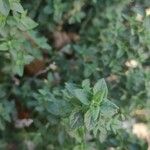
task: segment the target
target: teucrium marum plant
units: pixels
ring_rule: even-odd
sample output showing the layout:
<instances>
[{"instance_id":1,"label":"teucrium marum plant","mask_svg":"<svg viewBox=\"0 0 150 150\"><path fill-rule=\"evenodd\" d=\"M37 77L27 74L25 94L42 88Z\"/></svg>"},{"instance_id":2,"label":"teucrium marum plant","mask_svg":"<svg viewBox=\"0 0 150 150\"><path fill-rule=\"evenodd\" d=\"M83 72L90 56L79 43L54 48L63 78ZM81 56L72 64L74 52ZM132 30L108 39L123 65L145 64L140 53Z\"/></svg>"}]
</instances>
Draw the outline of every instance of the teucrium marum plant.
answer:
<instances>
[{"instance_id":1,"label":"teucrium marum plant","mask_svg":"<svg viewBox=\"0 0 150 150\"><path fill-rule=\"evenodd\" d=\"M10 70L15 74L17 74L21 76L23 75L24 66L25 64L29 64L34 58L41 58L42 56L40 50L41 49L45 49L50 50L50 46L47 43L46 39L43 37L38 37L37 33L31 29L36 28L38 24L31 19L31 18L27 16L27 11L25 11L19 1L20 0L1 0L0 3L0 36L1 34L0 41L0 52L7 53L9 58L11 62L10 64L12 69Z\"/></svg>"},{"instance_id":2,"label":"teucrium marum plant","mask_svg":"<svg viewBox=\"0 0 150 150\"><path fill-rule=\"evenodd\" d=\"M4 85L4 93L1 89L0 104L0 129L5 131L5 124L12 121L11 116L14 110L14 103L10 100L19 99L24 100L25 105L33 111L34 127L37 142L43 135L45 140L50 138L45 138L48 133L42 135L42 133L47 131L52 132L54 127L59 137L63 133L58 131L65 131L65 135L69 136L69 142L75 142L68 148L77 150L80 149L80 150L87 149L89 140L87 136L90 136L90 140L97 139L102 142L106 139L109 134L109 131L113 131L116 133L117 129L120 128L120 124L118 112L119 108L108 98L108 89L104 79L100 79L94 85L92 79L86 79L77 84L71 82L67 82L64 88L60 87L57 89L53 88L46 84L47 80L40 81L32 78L27 80L23 78L20 86L12 85ZM21 78L24 74L24 66L35 59L41 59L43 51L51 55L51 48L45 37L41 37L39 33L34 29L38 24L29 17L27 11L24 10L19 0L0 0L0 53L4 61L2 65L6 79L17 74ZM98 63L94 61L96 53L94 51L96 48L85 46L81 46L74 45L73 47L76 52L81 58L85 59L82 65L84 66L84 77L88 77L97 70ZM68 23L79 23L85 17L85 13L82 11L82 7L85 3L84 0L80 6L80 0L73 4L73 10L68 15ZM58 0L54 6L54 17L56 22L62 19L63 12L65 12L66 3L62 4L62 0ZM91 5L95 5L96 1L93 1ZM6 94L10 89L10 94ZM62 10L62 14L58 13ZM89 52L89 56L85 53ZM53 145L57 145L55 141ZM41 85L40 89L38 85Z\"/></svg>"},{"instance_id":3,"label":"teucrium marum plant","mask_svg":"<svg viewBox=\"0 0 150 150\"><path fill-rule=\"evenodd\" d=\"M93 137L99 137L100 141L104 141L107 136L107 132L112 131L116 132L116 130L120 128L120 122L117 113L118 115L118 107L113 103L109 100L107 96L108 92L107 86L105 80L103 79L98 80L93 87L91 87L90 80L86 79L85 81L84 79L81 85L77 85L73 83L66 83L65 88L62 92L62 97L61 99L56 97L52 94L49 91L40 89L38 92L34 94L34 98L35 98L39 105L34 109L40 113L44 113L45 110L56 117L61 117L62 119L61 123L62 122L68 130L70 135L76 138L77 138L77 141L81 144L78 144L82 147L86 140L85 135L87 133L92 133ZM79 132L81 132L81 137L79 138ZM83 139L78 141L78 138Z\"/></svg>"}]
</instances>

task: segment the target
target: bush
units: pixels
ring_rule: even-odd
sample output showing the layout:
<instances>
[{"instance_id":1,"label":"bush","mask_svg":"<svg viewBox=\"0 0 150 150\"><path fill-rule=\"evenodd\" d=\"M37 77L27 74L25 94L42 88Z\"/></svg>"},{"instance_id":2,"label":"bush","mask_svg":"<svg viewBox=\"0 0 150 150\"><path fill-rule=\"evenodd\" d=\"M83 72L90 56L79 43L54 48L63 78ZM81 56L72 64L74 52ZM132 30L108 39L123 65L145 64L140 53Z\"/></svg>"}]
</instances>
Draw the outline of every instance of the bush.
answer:
<instances>
[{"instance_id":1,"label":"bush","mask_svg":"<svg viewBox=\"0 0 150 150\"><path fill-rule=\"evenodd\" d=\"M126 1L120 0L77 0L73 1L57 0L38 0L34 1L24 0L21 4L19 0L0 0L0 95L0 149L8 150L27 149L68 150L94 150L98 149L135 150L147 149L150 145L150 133L149 129L150 121L150 104L149 100L150 96L150 69L149 65L150 55L150 2L147 0Z\"/></svg>"}]
</instances>

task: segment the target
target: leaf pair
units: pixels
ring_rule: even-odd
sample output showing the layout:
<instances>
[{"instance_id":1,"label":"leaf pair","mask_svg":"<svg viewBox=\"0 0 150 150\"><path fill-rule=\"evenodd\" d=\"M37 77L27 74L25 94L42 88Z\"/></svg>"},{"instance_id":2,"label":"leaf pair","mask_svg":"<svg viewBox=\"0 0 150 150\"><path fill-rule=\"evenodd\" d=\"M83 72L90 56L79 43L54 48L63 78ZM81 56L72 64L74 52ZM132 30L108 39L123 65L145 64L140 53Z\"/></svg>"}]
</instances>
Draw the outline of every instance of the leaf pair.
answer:
<instances>
[{"instance_id":1,"label":"leaf pair","mask_svg":"<svg viewBox=\"0 0 150 150\"><path fill-rule=\"evenodd\" d=\"M93 104L97 106L98 104L99 106L101 102L106 98L107 98L108 90L106 83L104 79L101 79L94 85L93 90L93 100L92 98Z\"/></svg>"},{"instance_id":2,"label":"leaf pair","mask_svg":"<svg viewBox=\"0 0 150 150\"><path fill-rule=\"evenodd\" d=\"M22 13L24 11L22 5L18 2L20 1L12 0L0 0L0 13L7 17L10 11L11 10Z\"/></svg>"}]
</instances>

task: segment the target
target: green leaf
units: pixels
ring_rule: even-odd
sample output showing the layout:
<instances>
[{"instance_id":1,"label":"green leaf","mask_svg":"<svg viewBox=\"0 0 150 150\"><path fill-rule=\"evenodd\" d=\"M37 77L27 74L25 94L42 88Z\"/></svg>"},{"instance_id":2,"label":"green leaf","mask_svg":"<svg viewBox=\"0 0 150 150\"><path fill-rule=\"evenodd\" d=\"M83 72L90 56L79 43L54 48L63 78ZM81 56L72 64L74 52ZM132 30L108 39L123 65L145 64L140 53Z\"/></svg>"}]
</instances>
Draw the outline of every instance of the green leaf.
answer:
<instances>
[{"instance_id":1,"label":"green leaf","mask_svg":"<svg viewBox=\"0 0 150 150\"><path fill-rule=\"evenodd\" d=\"M92 0L93 3L97 3L97 0Z\"/></svg>"},{"instance_id":2,"label":"green leaf","mask_svg":"<svg viewBox=\"0 0 150 150\"><path fill-rule=\"evenodd\" d=\"M97 65L96 66L93 62L92 64L85 64L84 71L84 76L87 78L91 75L96 71Z\"/></svg>"},{"instance_id":3,"label":"green leaf","mask_svg":"<svg viewBox=\"0 0 150 150\"><path fill-rule=\"evenodd\" d=\"M146 31L150 32L150 27L149 29L150 23L150 16L146 16L148 17L145 17L144 22L144 26L146 30Z\"/></svg>"},{"instance_id":4,"label":"green leaf","mask_svg":"<svg viewBox=\"0 0 150 150\"><path fill-rule=\"evenodd\" d=\"M5 121L6 121L10 122L11 120L9 113L8 113L6 109L5 112L4 111L1 115Z\"/></svg>"},{"instance_id":5,"label":"green leaf","mask_svg":"<svg viewBox=\"0 0 150 150\"><path fill-rule=\"evenodd\" d=\"M105 128L101 128L100 131L99 138L100 142L104 142L106 140L107 136L107 130Z\"/></svg>"},{"instance_id":6,"label":"green leaf","mask_svg":"<svg viewBox=\"0 0 150 150\"><path fill-rule=\"evenodd\" d=\"M24 56L24 60L25 64L28 64L34 60L34 57L30 55L26 54Z\"/></svg>"},{"instance_id":7,"label":"green leaf","mask_svg":"<svg viewBox=\"0 0 150 150\"><path fill-rule=\"evenodd\" d=\"M19 20L18 26L19 29L23 31L31 30L32 29L36 27L37 27L38 24L29 17L28 17L24 15L22 15L20 19L17 18L18 22Z\"/></svg>"},{"instance_id":8,"label":"green leaf","mask_svg":"<svg viewBox=\"0 0 150 150\"><path fill-rule=\"evenodd\" d=\"M16 62L15 69L16 73L21 76L23 75L24 67L24 59L23 52L19 52L18 55Z\"/></svg>"},{"instance_id":9,"label":"green leaf","mask_svg":"<svg viewBox=\"0 0 150 150\"><path fill-rule=\"evenodd\" d=\"M76 85L72 83L67 83L66 82L65 87L69 93L73 96L75 95L75 93Z\"/></svg>"},{"instance_id":10,"label":"green leaf","mask_svg":"<svg viewBox=\"0 0 150 150\"><path fill-rule=\"evenodd\" d=\"M79 129L71 130L69 131L69 135L74 138L75 138L76 141L80 143L83 141L83 135L82 128L77 128Z\"/></svg>"},{"instance_id":11,"label":"green leaf","mask_svg":"<svg viewBox=\"0 0 150 150\"><path fill-rule=\"evenodd\" d=\"M19 74L17 75L22 76L24 71L24 63L25 65L24 60L24 55L23 51L19 50L21 51L18 51L16 57L12 58L14 59L14 65L13 63L14 67L13 65L14 69L13 67L13 72Z\"/></svg>"},{"instance_id":12,"label":"green leaf","mask_svg":"<svg viewBox=\"0 0 150 150\"><path fill-rule=\"evenodd\" d=\"M87 129L88 131L89 129L89 131L93 129L95 125L94 119L93 119L91 110L89 110L85 113L84 118L84 122Z\"/></svg>"},{"instance_id":13,"label":"green leaf","mask_svg":"<svg viewBox=\"0 0 150 150\"><path fill-rule=\"evenodd\" d=\"M3 104L1 102L0 104L0 114L2 114L4 110Z\"/></svg>"},{"instance_id":14,"label":"green leaf","mask_svg":"<svg viewBox=\"0 0 150 150\"><path fill-rule=\"evenodd\" d=\"M79 101L85 105L89 105L88 93L84 90L82 89L76 89L74 90L76 98L79 100L81 100Z\"/></svg>"},{"instance_id":15,"label":"green leaf","mask_svg":"<svg viewBox=\"0 0 150 150\"><path fill-rule=\"evenodd\" d=\"M1 12L0 15L0 29L4 27L6 22L6 16L4 16ZM0 32L1 32L1 31L0 30Z\"/></svg>"},{"instance_id":16,"label":"green leaf","mask_svg":"<svg viewBox=\"0 0 150 150\"><path fill-rule=\"evenodd\" d=\"M32 38L33 40L34 38L34 41L40 48L45 49L51 50L51 48L47 41L47 40L44 36L40 37L37 33L37 32L30 30L32 31L28 32L28 35L29 33Z\"/></svg>"},{"instance_id":17,"label":"green leaf","mask_svg":"<svg viewBox=\"0 0 150 150\"><path fill-rule=\"evenodd\" d=\"M10 1L10 9L17 12L21 13L25 11L24 10L22 6L19 2L15 1Z\"/></svg>"},{"instance_id":18,"label":"green leaf","mask_svg":"<svg viewBox=\"0 0 150 150\"><path fill-rule=\"evenodd\" d=\"M10 7L9 0L0 0L0 11L4 16L8 16L10 9Z\"/></svg>"},{"instance_id":19,"label":"green leaf","mask_svg":"<svg viewBox=\"0 0 150 150\"><path fill-rule=\"evenodd\" d=\"M0 46L0 51L5 51L9 50L8 44L5 42L3 43L1 43Z\"/></svg>"},{"instance_id":20,"label":"green leaf","mask_svg":"<svg viewBox=\"0 0 150 150\"><path fill-rule=\"evenodd\" d=\"M70 104L63 100L57 100L56 98L56 100L52 102L48 102L45 107L47 108L48 112L49 112L54 115L57 116L64 116L69 113L71 112L72 108Z\"/></svg>"},{"instance_id":21,"label":"green leaf","mask_svg":"<svg viewBox=\"0 0 150 150\"><path fill-rule=\"evenodd\" d=\"M72 149L75 150L85 150L85 146L82 144L78 145L77 145Z\"/></svg>"},{"instance_id":22,"label":"green leaf","mask_svg":"<svg viewBox=\"0 0 150 150\"><path fill-rule=\"evenodd\" d=\"M5 124L1 119L0 117L0 130L4 130L5 128Z\"/></svg>"},{"instance_id":23,"label":"green leaf","mask_svg":"<svg viewBox=\"0 0 150 150\"><path fill-rule=\"evenodd\" d=\"M118 106L117 106L112 102L109 100L106 99L102 102L100 111L102 115L107 117L111 117L118 112L118 108L119 110Z\"/></svg>"},{"instance_id":24,"label":"green leaf","mask_svg":"<svg viewBox=\"0 0 150 150\"><path fill-rule=\"evenodd\" d=\"M93 91L94 96L93 97L93 102L97 105L99 105L104 99L105 98L107 97L108 91L106 83L104 79L99 80L94 86Z\"/></svg>"},{"instance_id":25,"label":"green leaf","mask_svg":"<svg viewBox=\"0 0 150 150\"><path fill-rule=\"evenodd\" d=\"M122 122L117 118L119 117L115 117L111 122L110 127L111 125L111 128L115 134L116 132L117 134L117 130L122 128Z\"/></svg>"},{"instance_id":26,"label":"green leaf","mask_svg":"<svg viewBox=\"0 0 150 150\"><path fill-rule=\"evenodd\" d=\"M24 69L24 65L20 64L16 64L18 65L15 65L13 69L14 69L14 73L18 74L19 76L23 76Z\"/></svg>"},{"instance_id":27,"label":"green leaf","mask_svg":"<svg viewBox=\"0 0 150 150\"><path fill-rule=\"evenodd\" d=\"M82 112L78 110L75 110L75 112L74 110L70 116L70 124L71 128L76 129L74 128L78 128L82 126L83 126L84 121Z\"/></svg>"},{"instance_id":28,"label":"green leaf","mask_svg":"<svg viewBox=\"0 0 150 150\"><path fill-rule=\"evenodd\" d=\"M92 100L95 105L99 105L103 100L104 98L104 94L106 93L102 92L98 92L93 96Z\"/></svg>"},{"instance_id":29,"label":"green leaf","mask_svg":"<svg viewBox=\"0 0 150 150\"><path fill-rule=\"evenodd\" d=\"M108 89L106 83L104 79L102 79L98 80L98 81L94 86L93 91L94 95L98 92L104 92L105 96L104 94L104 97L107 97L108 91Z\"/></svg>"},{"instance_id":30,"label":"green leaf","mask_svg":"<svg viewBox=\"0 0 150 150\"><path fill-rule=\"evenodd\" d=\"M93 106L89 109L91 109L92 115L92 116L95 122L98 118L100 113L100 106Z\"/></svg>"},{"instance_id":31,"label":"green leaf","mask_svg":"<svg viewBox=\"0 0 150 150\"><path fill-rule=\"evenodd\" d=\"M82 88L89 92L90 92L91 88L90 87L90 80L88 79L86 79L82 81Z\"/></svg>"}]
</instances>

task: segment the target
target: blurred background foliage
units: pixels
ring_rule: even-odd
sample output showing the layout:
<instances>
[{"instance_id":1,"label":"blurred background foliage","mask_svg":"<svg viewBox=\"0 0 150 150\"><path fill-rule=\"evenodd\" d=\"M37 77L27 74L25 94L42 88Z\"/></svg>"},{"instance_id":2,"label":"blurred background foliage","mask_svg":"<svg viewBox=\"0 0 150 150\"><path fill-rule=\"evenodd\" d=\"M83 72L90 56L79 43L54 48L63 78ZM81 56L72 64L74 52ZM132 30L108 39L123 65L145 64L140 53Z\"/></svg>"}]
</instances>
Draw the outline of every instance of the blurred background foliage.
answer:
<instances>
[{"instance_id":1,"label":"blurred background foliage","mask_svg":"<svg viewBox=\"0 0 150 150\"><path fill-rule=\"evenodd\" d=\"M28 150L41 149L53 150L57 149L72 150L70 149L79 150L83 148L81 136L83 131L79 130L72 132L67 125L68 120L62 118L71 111L72 107L76 113L80 114L78 119L82 122L82 114L86 110L88 110L87 106L80 108L80 103L69 105L60 99L66 99L70 102L74 98L78 98L86 105L85 93L80 95L81 99L70 90L79 90L81 83L86 85L81 87L90 93L89 86L89 82L83 79L90 79L92 85L101 78L105 78L109 89L108 98L119 107L119 111L123 116L121 119L121 128L107 134L105 129L101 127L102 134L99 138L95 138L88 134L86 136L86 149L93 150L146 150L150 145L150 65L150 0L76 0L72 1L60 0L22 0L21 2L13 0L5 0L10 4L1 5L0 8L0 74L0 149L13 150L23 149ZM47 108L48 104L53 100L56 102ZM104 124L108 120L102 119L100 124ZM72 125L81 126L78 122ZM0 4L4 4L4 0L0 0ZM79 109L84 109L81 114ZM74 117L74 111L70 117ZM110 115L114 112L112 108ZM119 121L112 119L115 123ZM114 122L111 122L112 127ZM65 87L66 82L68 83Z\"/></svg>"}]
</instances>

